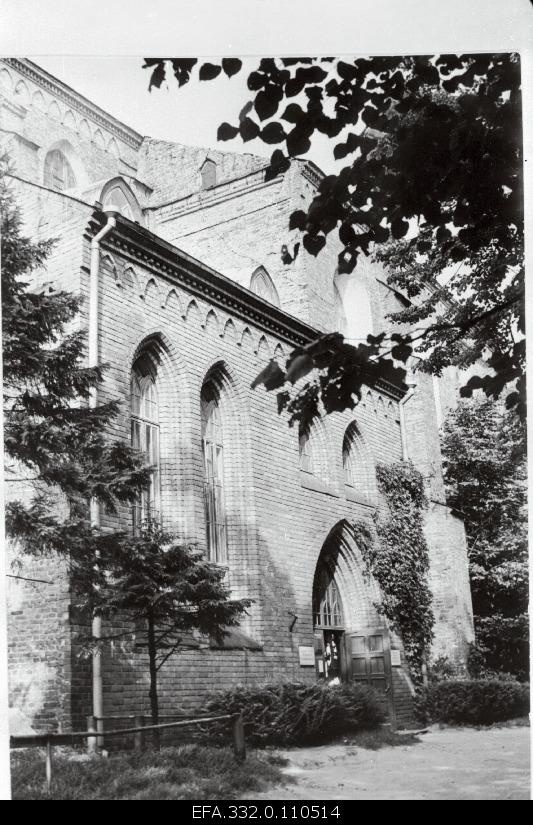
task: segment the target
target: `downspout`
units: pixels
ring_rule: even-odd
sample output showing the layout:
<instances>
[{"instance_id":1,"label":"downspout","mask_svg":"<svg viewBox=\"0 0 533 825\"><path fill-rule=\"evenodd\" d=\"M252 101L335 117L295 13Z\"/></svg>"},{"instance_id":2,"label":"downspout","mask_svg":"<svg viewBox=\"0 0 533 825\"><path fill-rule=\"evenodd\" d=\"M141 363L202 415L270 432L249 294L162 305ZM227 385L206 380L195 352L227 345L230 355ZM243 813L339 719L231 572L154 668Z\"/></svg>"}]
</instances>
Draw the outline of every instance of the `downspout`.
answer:
<instances>
[{"instance_id":1,"label":"downspout","mask_svg":"<svg viewBox=\"0 0 533 825\"><path fill-rule=\"evenodd\" d=\"M417 385L413 382L407 382L408 390L399 403L400 429L401 433L402 455L403 461L409 461L409 454L407 444L407 435L405 419L405 407L409 400L413 397L415 389Z\"/></svg>"},{"instance_id":2,"label":"downspout","mask_svg":"<svg viewBox=\"0 0 533 825\"><path fill-rule=\"evenodd\" d=\"M98 315L99 311L99 278L100 256L100 242L116 225L116 219L111 215L107 215L107 222L91 241L91 252L89 294L88 351L88 361L91 368L99 365L99 353L98 349L99 337ZM97 720L97 728L98 732L103 732L103 688L101 662L101 655L99 651L94 651L92 658L93 715ZM90 505L91 526L100 527L100 512L98 500L92 498ZM98 640L101 636L101 617L94 617L92 624L92 637ZM95 408L97 404L97 387L92 387L90 395L89 404L91 408ZM103 743L102 737L97 737L96 742L97 747L102 747Z\"/></svg>"}]
</instances>

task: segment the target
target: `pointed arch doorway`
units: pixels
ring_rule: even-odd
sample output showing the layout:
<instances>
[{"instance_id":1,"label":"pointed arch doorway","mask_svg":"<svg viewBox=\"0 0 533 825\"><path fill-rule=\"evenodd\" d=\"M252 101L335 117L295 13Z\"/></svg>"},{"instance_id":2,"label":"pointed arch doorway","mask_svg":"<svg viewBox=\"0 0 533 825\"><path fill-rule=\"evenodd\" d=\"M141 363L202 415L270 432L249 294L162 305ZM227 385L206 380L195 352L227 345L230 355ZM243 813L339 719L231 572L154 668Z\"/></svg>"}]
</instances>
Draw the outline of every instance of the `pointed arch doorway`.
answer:
<instances>
[{"instance_id":1,"label":"pointed arch doorway","mask_svg":"<svg viewBox=\"0 0 533 825\"><path fill-rule=\"evenodd\" d=\"M363 576L363 561L347 522L342 522L332 530L323 546L318 560L313 583L313 616L316 674L319 681L331 684L346 683L363 683L374 689L380 698L384 712L394 719L394 704L389 630L375 606L379 599L379 591L376 584L367 576Z\"/></svg>"}]
</instances>

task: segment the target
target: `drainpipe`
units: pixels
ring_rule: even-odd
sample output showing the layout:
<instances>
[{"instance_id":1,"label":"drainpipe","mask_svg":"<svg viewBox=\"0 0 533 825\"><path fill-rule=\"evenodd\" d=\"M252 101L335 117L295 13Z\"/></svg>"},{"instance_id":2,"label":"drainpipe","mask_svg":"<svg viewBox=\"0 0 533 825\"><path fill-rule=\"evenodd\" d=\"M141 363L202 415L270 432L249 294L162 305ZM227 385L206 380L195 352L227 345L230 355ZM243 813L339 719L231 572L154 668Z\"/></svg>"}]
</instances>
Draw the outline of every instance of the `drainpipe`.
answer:
<instances>
[{"instance_id":1,"label":"drainpipe","mask_svg":"<svg viewBox=\"0 0 533 825\"><path fill-rule=\"evenodd\" d=\"M88 350L88 362L91 367L98 366L99 362L98 344L99 338L98 318L99 306L99 277L100 255L100 242L116 225L116 219L111 215L107 215L107 222L91 241L91 251L89 297ZM92 658L93 708L92 714L97 718L97 728L98 732L103 732L103 688L101 664L101 653L94 651ZM96 527L100 526L100 515L99 504L96 499L92 499L90 505L91 526ZM101 617L93 618L92 631L93 638L97 639L101 637ZM93 409L97 404L97 388L93 387L91 391L89 403ZM103 747L103 740L101 736L96 739L97 747Z\"/></svg>"},{"instance_id":2,"label":"drainpipe","mask_svg":"<svg viewBox=\"0 0 533 825\"><path fill-rule=\"evenodd\" d=\"M408 401L413 397L416 386L416 382L407 382L408 390L399 403L400 427L401 433L402 453L402 457L405 462L409 459L409 455L407 445L407 437L404 408Z\"/></svg>"}]
</instances>

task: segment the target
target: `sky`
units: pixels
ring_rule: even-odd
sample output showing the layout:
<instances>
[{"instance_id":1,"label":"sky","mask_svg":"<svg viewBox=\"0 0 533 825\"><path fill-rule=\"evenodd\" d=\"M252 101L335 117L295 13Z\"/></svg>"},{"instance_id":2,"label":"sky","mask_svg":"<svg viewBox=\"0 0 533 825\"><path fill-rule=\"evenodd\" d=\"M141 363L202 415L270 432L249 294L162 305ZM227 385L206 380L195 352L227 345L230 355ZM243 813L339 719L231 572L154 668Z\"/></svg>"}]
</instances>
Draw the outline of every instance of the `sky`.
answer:
<instances>
[{"instance_id":1,"label":"sky","mask_svg":"<svg viewBox=\"0 0 533 825\"><path fill-rule=\"evenodd\" d=\"M199 81L196 74L186 86L179 87L170 71L167 80L159 89L154 88L149 92L150 69L142 69L144 61L142 57L70 56L50 56L37 55L30 57L33 61L114 116L144 135L185 144L241 153L248 152L268 157L274 147L267 146L258 139L245 143L238 137L231 141L217 142L217 127L224 121L238 123L238 114L252 95L247 89L246 77L257 65L257 58L244 58L242 71L230 79L221 75L213 81ZM332 157L333 143L325 136L315 135L308 156L325 172L333 171L338 165ZM218 62L220 58L213 56L203 59Z\"/></svg>"}]
</instances>

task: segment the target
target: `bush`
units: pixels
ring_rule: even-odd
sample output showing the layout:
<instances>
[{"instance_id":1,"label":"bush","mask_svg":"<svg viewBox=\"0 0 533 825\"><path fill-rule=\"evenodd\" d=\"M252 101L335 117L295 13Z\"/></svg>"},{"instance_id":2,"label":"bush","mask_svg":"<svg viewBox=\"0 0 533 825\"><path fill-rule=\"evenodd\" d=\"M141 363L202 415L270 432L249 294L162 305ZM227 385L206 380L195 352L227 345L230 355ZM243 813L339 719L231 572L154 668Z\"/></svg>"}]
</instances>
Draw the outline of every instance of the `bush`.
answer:
<instances>
[{"instance_id":1,"label":"bush","mask_svg":"<svg viewBox=\"0 0 533 825\"><path fill-rule=\"evenodd\" d=\"M515 682L496 680L464 680L462 681L444 681L432 684L420 691L415 702L415 713L424 722L439 722L468 725L486 725L527 715L529 711L529 686Z\"/></svg>"},{"instance_id":2,"label":"bush","mask_svg":"<svg viewBox=\"0 0 533 825\"><path fill-rule=\"evenodd\" d=\"M328 686L316 684L284 683L250 687L241 686L217 694L208 701L205 710L210 713L241 713L244 719L247 742L256 746L317 744L329 741L342 734L377 726L384 718L375 693L367 686L351 685ZM220 736L222 732L210 728L215 737Z\"/></svg>"},{"instance_id":3,"label":"bush","mask_svg":"<svg viewBox=\"0 0 533 825\"><path fill-rule=\"evenodd\" d=\"M460 676L455 665L445 656L440 656L431 662L428 668L428 677L430 682L433 683L444 681L456 681Z\"/></svg>"}]
</instances>

